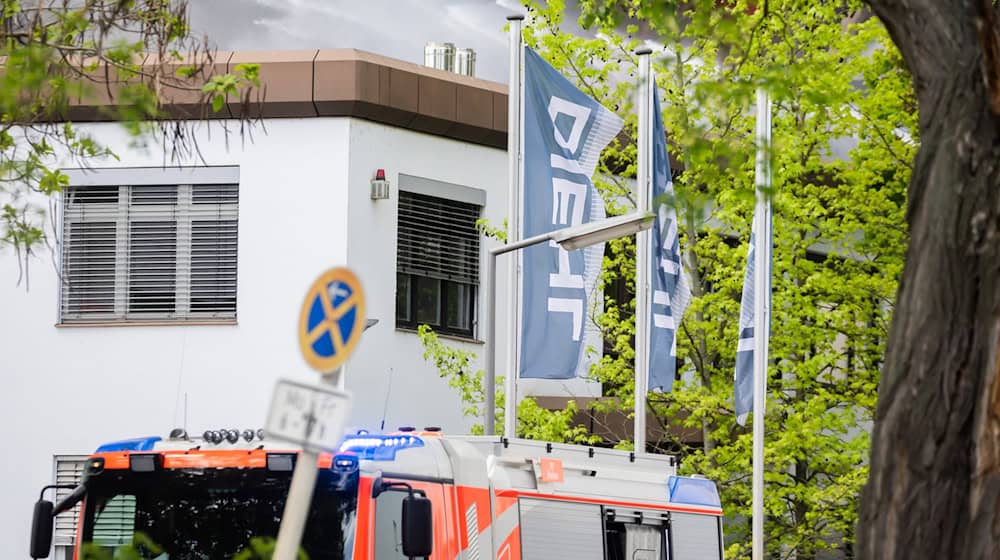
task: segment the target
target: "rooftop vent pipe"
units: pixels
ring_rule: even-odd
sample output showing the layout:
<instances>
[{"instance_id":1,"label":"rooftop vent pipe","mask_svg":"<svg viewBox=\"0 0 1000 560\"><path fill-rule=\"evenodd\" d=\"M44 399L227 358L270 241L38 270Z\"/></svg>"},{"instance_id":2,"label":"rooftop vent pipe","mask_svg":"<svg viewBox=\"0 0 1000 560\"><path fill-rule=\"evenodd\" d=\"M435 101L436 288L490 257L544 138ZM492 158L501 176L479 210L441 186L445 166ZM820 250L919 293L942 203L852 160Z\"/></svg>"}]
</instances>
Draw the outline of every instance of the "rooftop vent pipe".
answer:
<instances>
[{"instance_id":1,"label":"rooftop vent pipe","mask_svg":"<svg viewBox=\"0 0 1000 560\"><path fill-rule=\"evenodd\" d=\"M428 42L425 46L424 61L425 66L474 77L476 54L472 48L456 48L453 43Z\"/></svg>"}]
</instances>

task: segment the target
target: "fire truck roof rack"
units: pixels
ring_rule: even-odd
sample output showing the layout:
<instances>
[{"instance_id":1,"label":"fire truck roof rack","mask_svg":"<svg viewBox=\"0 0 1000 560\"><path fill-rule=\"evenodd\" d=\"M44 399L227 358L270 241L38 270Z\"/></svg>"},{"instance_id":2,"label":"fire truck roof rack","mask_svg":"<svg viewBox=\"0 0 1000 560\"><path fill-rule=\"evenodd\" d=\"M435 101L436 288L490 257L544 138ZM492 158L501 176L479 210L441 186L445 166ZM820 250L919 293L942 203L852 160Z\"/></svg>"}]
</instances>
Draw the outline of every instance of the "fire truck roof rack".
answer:
<instances>
[{"instance_id":1,"label":"fire truck roof rack","mask_svg":"<svg viewBox=\"0 0 1000 560\"><path fill-rule=\"evenodd\" d=\"M508 491L548 494L598 500L611 495L627 502L670 505L668 482L676 473L676 461L672 456L635 454L625 451L578 445L515 439L504 440L496 436L451 436L447 438L468 445L477 454L487 458L487 475L498 492Z\"/></svg>"},{"instance_id":2,"label":"fire truck roof rack","mask_svg":"<svg viewBox=\"0 0 1000 560\"><path fill-rule=\"evenodd\" d=\"M655 470L662 469L672 471L677 463L673 455L656 455L648 454L640 455L627 451L572 444L564 444L521 439L509 439L496 436L448 436L452 439L460 439L468 442L485 454L492 454L499 458L528 458L549 457L575 463L610 466L619 466L634 465Z\"/></svg>"}]
</instances>

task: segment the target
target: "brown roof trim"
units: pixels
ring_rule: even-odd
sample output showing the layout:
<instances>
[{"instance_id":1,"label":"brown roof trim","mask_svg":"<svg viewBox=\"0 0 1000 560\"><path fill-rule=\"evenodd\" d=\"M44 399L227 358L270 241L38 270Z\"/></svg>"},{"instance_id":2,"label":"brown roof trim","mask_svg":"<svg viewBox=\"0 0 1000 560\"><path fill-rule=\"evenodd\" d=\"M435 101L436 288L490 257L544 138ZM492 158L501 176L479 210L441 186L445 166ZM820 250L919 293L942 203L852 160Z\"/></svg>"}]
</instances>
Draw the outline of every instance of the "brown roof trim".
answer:
<instances>
[{"instance_id":1,"label":"brown roof trim","mask_svg":"<svg viewBox=\"0 0 1000 560\"><path fill-rule=\"evenodd\" d=\"M207 74L231 72L241 63L260 64L260 101L253 102L245 116L252 118L354 117L444 137L502 149L506 149L507 113L507 85L426 67L353 49L321 49L292 51L241 51L216 53ZM72 103L67 117L74 122L107 121L110 117L102 109L112 102L106 94L99 92L94 97ZM197 93L178 91L163 107L170 117L183 120L199 118L202 114ZM241 112L239 101L234 99L224 110L210 118L232 118Z\"/></svg>"}]
</instances>

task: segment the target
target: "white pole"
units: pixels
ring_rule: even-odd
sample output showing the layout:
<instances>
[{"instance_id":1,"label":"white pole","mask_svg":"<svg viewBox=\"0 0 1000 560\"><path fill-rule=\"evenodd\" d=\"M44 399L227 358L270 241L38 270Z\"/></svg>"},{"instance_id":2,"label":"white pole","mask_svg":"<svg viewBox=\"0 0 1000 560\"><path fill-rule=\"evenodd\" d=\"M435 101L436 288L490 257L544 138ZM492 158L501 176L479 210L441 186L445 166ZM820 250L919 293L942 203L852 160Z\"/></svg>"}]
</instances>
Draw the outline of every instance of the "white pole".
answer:
<instances>
[{"instance_id":1,"label":"white pole","mask_svg":"<svg viewBox=\"0 0 1000 560\"><path fill-rule=\"evenodd\" d=\"M758 226L755 239L754 298L754 359L752 501L752 560L764 560L764 453L766 390L768 357L771 249L771 219L770 194L771 182L770 159L771 129L771 104L768 93L762 88L758 88L757 93L756 143L757 147L755 177L756 195L755 218Z\"/></svg>"},{"instance_id":2,"label":"white pole","mask_svg":"<svg viewBox=\"0 0 1000 560\"><path fill-rule=\"evenodd\" d=\"M508 92L508 179L509 191L507 215L507 243L514 243L520 239L520 170L522 120L521 116L522 88L521 70L523 53L521 31L523 16L519 14L507 17L509 25L510 68ZM508 345L507 368L505 382L505 402L504 437L512 438L516 437L516 415L518 360L519 280L518 265L520 261L519 254L510 260L507 287L507 337ZM486 434L493 434L493 427L486 427ZM494 395L486 395L487 400L492 399Z\"/></svg>"},{"instance_id":3,"label":"white pole","mask_svg":"<svg viewBox=\"0 0 1000 560\"><path fill-rule=\"evenodd\" d=\"M281 519L273 560L296 560L309 511L318 473L318 454L303 449L297 457L289 491Z\"/></svg>"},{"instance_id":4,"label":"white pole","mask_svg":"<svg viewBox=\"0 0 1000 560\"><path fill-rule=\"evenodd\" d=\"M636 240L636 285L634 387L634 452L641 453L646 452L646 405L649 369L649 312L650 230L638 232ZM641 49L635 52L638 56L638 77L639 81L637 105L637 179L636 188L637 208L641 213L650 211L652 156L652 79L650 49Z\"/></svg>"},{"instance_id":5,"label":"white pole","mask_svg":"<svg viewBox=\"0 0 1000 560\"><path fill-rule=\"evenodd\" d=\"M495 367L496 349L495 339L496 335L496 320L495 315L497 294L496 289L496 266L497 256L492 250L487 252L487 264L485 281L486 311L486 317L484 343L485 369L484 384L484 392L486 396L484 404L484 435L494 435L496 421L495 417L496 409L495 400L489 397L496 393L496 371Z\"/></svg>"}]
</instances>

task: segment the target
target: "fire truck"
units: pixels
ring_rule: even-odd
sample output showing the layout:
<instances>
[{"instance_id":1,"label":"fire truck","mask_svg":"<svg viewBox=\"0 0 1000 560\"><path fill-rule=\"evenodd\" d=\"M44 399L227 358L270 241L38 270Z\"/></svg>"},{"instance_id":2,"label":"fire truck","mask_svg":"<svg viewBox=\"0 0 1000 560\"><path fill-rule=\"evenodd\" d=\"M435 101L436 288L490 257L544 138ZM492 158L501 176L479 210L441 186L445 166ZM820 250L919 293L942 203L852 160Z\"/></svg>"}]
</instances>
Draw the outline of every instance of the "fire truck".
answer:
<instances>
[{"instance_id":1,"label":"fire truck","mask_svg":"<svg viewBox=\"0 0 1000 560\"><path fill-rule=\"evenodd\" d=\"M318 477L300 549L309 560L390 560L413 557L447 560L551 560L720 560L722 556L722 511L716 484L704 478L678 476L674 457L489 436L447 436L434 429L419 431L407 428L390 434L359 433L346 436L338 451L318 457ZM49 556L54 516L80 504L75 558L119 558L122 547L129 547L129 558L180 560L246 558L254 540L276 537L298 450L265 441L261 431L218 430L194 439L176 429L169 438L150 437L104 444L87 460L81 483L57 505L41 498L35 506L31 540L32 558Z\"/></svg>"}]
</instances>

